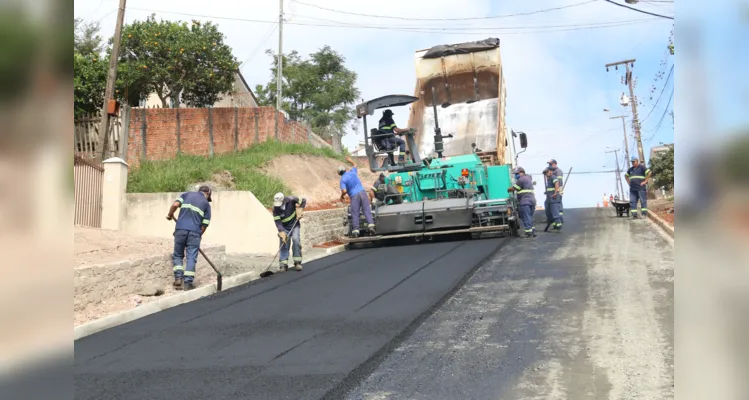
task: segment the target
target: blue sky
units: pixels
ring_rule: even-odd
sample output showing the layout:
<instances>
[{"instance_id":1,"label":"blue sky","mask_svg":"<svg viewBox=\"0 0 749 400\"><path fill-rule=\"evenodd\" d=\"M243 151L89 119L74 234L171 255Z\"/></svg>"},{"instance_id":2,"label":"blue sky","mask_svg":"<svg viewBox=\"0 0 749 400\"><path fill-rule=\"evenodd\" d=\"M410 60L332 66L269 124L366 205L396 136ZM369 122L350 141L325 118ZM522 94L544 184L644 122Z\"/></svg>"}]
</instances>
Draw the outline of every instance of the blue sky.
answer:
<instances>
[{"instance_id":1,"label":"blue sky","mask_svg":"<svg viewBox=\"0 0 749 400\"><path fill-rule=\"evenodd\" d=\"M598 171L614 169L613 154L605 154L606 147L623 148L621 120L609 120L610 116L632 114L618 104L620 95L628 89L619 81L623 70L606 72L605 63L632 58L638 59L633 70L637 81L636 93L642 102L639 111L642 118L649 113L666 79L654 80L660 69L667 74L676 57L665 55L673 20L655 18L608 4L601 0L560 10L512 17L464 21L425 21L412 18L470 18L523 13L578 4L586 0L538 0L531 2L499 2L487 0L425 0L362 2L338 0L285 0L288 23L284 27L284 50L296 49L305 55L327 44L344 55L348 66L359 74L358 85L365 99L393 93L412 94L415 82L414 51L435 45L499 37L507 87L507 122L510 127L528 133L530 146L520 157L520 164L529 171L540 172L548 158L556 158L564 171ZM152 10L163 19L189 20L193 17L177 13L270 21L277 20L277 1L213 0L209 3L198 0L128 0L126 22L145 18ZM277 47L278 33L272 23L211 19L220 26L238 59L245 62L242 71L250 85L263 84L269 79L270 60L262 51ZM568 207L595 206L602 196L615 190L615 177L611 174L571 175L564 204ZM678 75L675 71L651 117L643 123L643 136L646 155L651 146L675 141L671 117L667 115L656 130ZM90 20L100 20L104 36L110 36L114 29L117 0L75 0L75 16ZM641 3L637 7L654 12L674 16L674 3ZM361 130L344 136L344 144L351 149L362 139ZM350 13L401 17L405 20L350 15L309 6L304 3ZM584 29L594 24L623 22L629 24L599 29ZM401 127L407 124L407 109L396 113L396 121ZM741 101L734 96L724 107L740 107ZM649 100L653 83L657 88L654 99ZM424 32L434 28L446 29L450 32ZM731 86L718 86L711 90L731 90ZM403 28L417 28L418 32L402 32ZM675 107L679 96L675 93L671 104ZM394 30L364 28L364 27L389 27ZM310 25L348 25L344 27L316 26ZM747 57L743 53L742 61L745 68ZM628 134L632 135L628 118Z\"/></svg>"}]
</instances>

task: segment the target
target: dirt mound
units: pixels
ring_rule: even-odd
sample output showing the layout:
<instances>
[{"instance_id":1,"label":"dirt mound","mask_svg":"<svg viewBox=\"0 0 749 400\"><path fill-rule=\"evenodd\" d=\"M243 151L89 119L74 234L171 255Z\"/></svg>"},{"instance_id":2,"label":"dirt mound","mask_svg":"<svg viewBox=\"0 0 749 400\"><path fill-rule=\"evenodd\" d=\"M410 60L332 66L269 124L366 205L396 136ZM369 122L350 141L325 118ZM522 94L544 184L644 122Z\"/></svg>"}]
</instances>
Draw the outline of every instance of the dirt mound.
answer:
<instances>
[{"instance_id":1,"label":"dirt mound","mask_svg":"<svg viewBox=\"0 0 749 400\"><path fill-rule=\"evenodd\" d=\"M284 155L273 160L265 165L262 169L264 173L279 179L292 190L292 195L306 198L312 209L328 208L339 206L340 191L339 187L340 177L337 173L337 166L346 164L337 160L323 157L299 155ZM359 169L359 177L367 190L380 174L373 174L366 165L360 164Z\"/></svg>"},{"instance_id":2,"label":"dirt mound","mask_svg":"<svg viewBox=\"0 0 749 400\"><path fill-rule=\"evenodd\" d=\"M197 191L200 187L205 185L210 187L213 191L230 190L235 190L235 179L230 171L225 170L218 173L214 173L209 181L203 182L194 183L187 187L187 191Z\"/></svg>"}]
</instances>

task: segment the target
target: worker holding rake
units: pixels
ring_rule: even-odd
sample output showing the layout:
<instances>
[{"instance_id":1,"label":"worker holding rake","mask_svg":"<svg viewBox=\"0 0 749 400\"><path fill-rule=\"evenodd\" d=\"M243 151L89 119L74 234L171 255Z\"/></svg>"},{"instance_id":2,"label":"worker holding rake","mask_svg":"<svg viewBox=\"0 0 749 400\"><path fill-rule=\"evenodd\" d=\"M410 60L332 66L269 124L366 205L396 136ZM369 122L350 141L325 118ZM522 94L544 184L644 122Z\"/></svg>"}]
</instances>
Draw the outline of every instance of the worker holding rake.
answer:
<instances>
[{"instance_id":1,"label":"worker holding rake","mask_svg":"<svg viewBox=\"0 0 749 400\"><path fill-rule=\"evenodd\" d=\"M298 271L302 271L302 249L300 235L301 228L299 222L303 216L304 209L306 206L306 199L293 196L286 196L280 192L275 194L273 201L273 217L278 231L278 235L280 239L280 246L279 269L284 271L288 269L289 247L290 247L289 240L292 241L291 245L293 256L294 269Z\"/></svg>"},{"instance_id":2,"label":"worker holding rake","mask_svg":"<svg viewBox=\"0 0 749 400\"><path fill-rule=\"evenodd\" d=\"M174 213L180 208L180 212L176 224L174 234L173 272L175 279L173 285L175 289L180 290L184 289L189 290L194 288L195 269L202 236L210 223L211 215L211 189L207 186L201 186L197 192L187 192L178 197L168 211L167 220L174 220ZM182 263L186 256L186 263Z\"/></svg>"}]
</instances>

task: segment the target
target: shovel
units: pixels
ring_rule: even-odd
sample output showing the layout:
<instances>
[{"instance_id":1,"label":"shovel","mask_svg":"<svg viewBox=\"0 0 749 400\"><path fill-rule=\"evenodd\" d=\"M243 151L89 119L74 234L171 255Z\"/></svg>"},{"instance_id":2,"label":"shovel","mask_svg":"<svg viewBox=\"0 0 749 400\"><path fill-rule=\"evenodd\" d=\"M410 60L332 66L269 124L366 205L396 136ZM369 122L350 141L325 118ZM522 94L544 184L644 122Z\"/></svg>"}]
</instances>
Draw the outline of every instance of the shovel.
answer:
<instances>
[{"instance_id":1,"label":"shovel","mask_svg":"<svg viewBox=\"0 0 749 400\"><path fill-rule=\"evenodd\" d=\"M269 269L271 269L276 258L285 244L286 243L282 243L277 252L274 256L266 270L260 274L260 278L265 278L271 276L275 274L274 272ZM300 221L301 217L299 217L294 223L289 231L293 231L293 230L299 221ZM287 238L288 241L291 238Z\"/></svg>"}]
</instances>

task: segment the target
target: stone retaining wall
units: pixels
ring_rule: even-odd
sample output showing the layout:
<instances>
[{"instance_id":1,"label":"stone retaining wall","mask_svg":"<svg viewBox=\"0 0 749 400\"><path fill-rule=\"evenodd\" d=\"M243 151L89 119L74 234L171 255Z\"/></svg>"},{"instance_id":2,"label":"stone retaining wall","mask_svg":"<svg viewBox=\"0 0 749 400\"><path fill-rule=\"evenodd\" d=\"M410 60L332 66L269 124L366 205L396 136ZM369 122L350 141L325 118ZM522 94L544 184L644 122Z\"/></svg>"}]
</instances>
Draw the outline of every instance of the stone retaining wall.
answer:
<instances>
[{"instance_id":1,"label":"stone retaining wall","mask_svg":"<svg viewBox=\"0 0 749 400\"><path fill-rule=\"evenodd\" d=\"M302 222L302 228L301 233L303 253L312 247L313 245L336 240L345 234L345 228L343 225L345 214L345 208L339 208L337 209L305 212L305 216Z\"/></svg>"}]
</instances>

